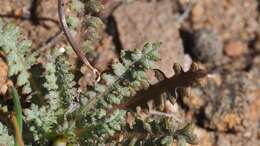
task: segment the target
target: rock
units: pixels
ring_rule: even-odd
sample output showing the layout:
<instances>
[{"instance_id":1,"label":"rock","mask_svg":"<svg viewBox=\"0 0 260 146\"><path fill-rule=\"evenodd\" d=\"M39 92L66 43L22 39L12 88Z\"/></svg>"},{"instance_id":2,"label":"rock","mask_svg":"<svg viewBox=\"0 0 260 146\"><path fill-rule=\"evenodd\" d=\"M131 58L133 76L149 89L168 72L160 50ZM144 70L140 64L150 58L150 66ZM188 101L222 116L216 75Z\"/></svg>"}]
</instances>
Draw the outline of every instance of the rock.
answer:
<instances>
[{"instance_id":1,"label":"rock","mask_svg":"<svg viewBox=\"0 0 260 146\"><path fill-rule=\"evenodd\" d=\"M8 67L1 57L0 58L0 69L1 67L0 72L0 95L5 95L7 91L8 87Z\"/></svg>"},{"instance_id":2,"label":"rock","mask_svg":"<svg viewBox=\"0 0 260 146\"><path fill-rule=\"evenodd\" d=\"M200 29L194 33L194 47L191 48L191 52L194 57L201 61L206 62L211 62L219 60L222 56L223 52L223 43L222 41L216 33L208 29Z\"/></svg>"},{"instance_id":3,"label":"rock","mask_svg":"<svg viewBox=\"0 0 260 146\"><path fill-rule=\"evenodd\" d=\"M126 49L143 48L143 45L147 42L162 42L160 50L161 60L157 62L158 68L164 72L168 77L174 74L173 73L172 67L174 63L180 63L182 66L184 63L184 51L178 28L178 25L175 19L173 12L172 1L166 0L167 1L154 2L136 1L130 4L126 5L122 5L116 9L113 13L114 18L116 23L120 41L122 45L122 47Z\"/></svg>"},{"instance_id":4,"label":"rock","mask_svg":"<svg viewBox=\"0 0 260 146\"><path fill-rule=\"evenodd\" d=\"M260 102L260 91L259 87L260 83L259 72L260 59L255 58L253 62L252 67L249 71L232 72L220 74L209 74L206 79L206 83L202 84L201 87L192 87L190 90L190 97L186 97L182 98L184 104L188 107L189 111L193 111L195 114L192 115L203 115L203 117L196 117L199 124L205 129L211 129L216 137L216 143L213 145L220 145L218 146L226 145L235 146L254 145L258 145L259 141L259 127L259 122L260 116L259 112ZM195 102L193 101L199 98L203 102ZM217 76L221 75L220 78Z\"/></svg>"},{"instance_id":5,"label":"rock","mask_svg":"<svg viewBox=\"0 0 260 146\"><path fill-rule=\"evenodd\" d=\"M225 46L224 50L226 55L230 57L238 57L244 54L245 52L246 54L247 48L246 44L244 44L240 41L231 41L229 42L228 42Z\"/></svg>"},{"instance_id":6,"label":"rock","mask_svg":"<svg viewBox=\"0 0 260 146\"><path fill-rule=\"evenodd\" d=\"M216 145L219 146L231 146L231 143L229 139L230 138L226 138L228 137L224 134L220 134L219 136L218 134L217 141Z\"/></svg>"},{"instance_id":7,"label":"rock","mask_svg":"<svg viewBox=\"0 0 260 146\"><path fill-rule=\"evenodd\" d=\"M189 54L185 54L183 63L183 67L182 65L184 72L185 70L185 72L189 70L193 61Z\"/></svg>"},{"instance_id":8,"label":"rock","mask_svg":"<svg viewBox=\"0 0 260 146\"><path fill-rule=\"evenodd\" d=\"M199 141L199 146L213 146L214 144L214 135L210 132L209 132L206 130L197 126L194 128L194 134L195 132L198 137Z\"/></svg>"},{"instance_id":9,"label":"rock","mask_svg":"<svg viewBox=\"0 0 260 146\"><path fill-rule=\"evenodd\" d=\"M204 28L213 29L222 37L223 41L227 41L233 38L237 38L245 41L249 41L255 38L255 31L259 30L257 20L259 16L258 9L259 3L255 0L216 0L197 0L194 5L192 11L190 21L193 29L199 29Z\"/></svg>"}]
</instances>

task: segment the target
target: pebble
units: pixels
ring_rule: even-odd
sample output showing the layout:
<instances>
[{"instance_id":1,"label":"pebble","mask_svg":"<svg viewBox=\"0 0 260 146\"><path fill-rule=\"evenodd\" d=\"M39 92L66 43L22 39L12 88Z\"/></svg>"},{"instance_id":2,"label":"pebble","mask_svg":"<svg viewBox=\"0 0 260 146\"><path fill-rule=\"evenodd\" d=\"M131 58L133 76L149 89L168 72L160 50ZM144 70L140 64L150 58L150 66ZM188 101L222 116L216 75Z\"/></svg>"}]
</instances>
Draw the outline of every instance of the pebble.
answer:
<instances>
[{"instance_id":1,"label":"pebble","mask_svg":"<svg viewBox=\"0 0 260 146\"><path fill-rule=\"evenodd\" d=\"M246 45L244 44L240 41L231 41L226 44L228 45L225 45L224 51L227 56L232 57L238 57L244 54L245 52L246 54L247 48L246 50Z\"/></svg>"},{"instance_id":2,"label":"pebble","mask_svg":"<svg viewBox=\"0 0 260 146\"><path fill-rule=\"evenodd\" d=\"M191 52L193 56L194 57L200 61L205 62L209 62L216 61L222 57L223 53L223 42L220 38L219 35L211 30L207 29L201 29L197 31L196 31L193 36L194 37L193 40L194 45L192 49L191 47Z\"/></svg>"},{"instance_id":3,"label":"pebble","mask_svg":"<svg viewBox=\"0 0 260 146\"><path fill-rule=\"evenodd\" d=\"M0 95L5 95L7 91L8 87L7 80L8 82L8 76L7 71L8 73L8 69L7 65L1 57L0 58L0 69L1 67L0 72Z\"/></svg>"}]
</instances>

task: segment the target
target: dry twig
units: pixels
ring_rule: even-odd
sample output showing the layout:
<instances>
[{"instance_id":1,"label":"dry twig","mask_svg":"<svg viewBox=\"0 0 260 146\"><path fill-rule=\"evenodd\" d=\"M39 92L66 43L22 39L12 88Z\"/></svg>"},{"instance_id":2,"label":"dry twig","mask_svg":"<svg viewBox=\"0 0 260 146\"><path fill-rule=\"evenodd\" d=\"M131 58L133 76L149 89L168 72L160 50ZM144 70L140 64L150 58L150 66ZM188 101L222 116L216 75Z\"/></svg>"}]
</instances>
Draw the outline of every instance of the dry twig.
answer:
<instances>
[{"instance_id":1,"label":"dry twig","mask_svg":"<svg viewBox=\"0 0 260 146\"><path fill-rule=\"evenodd\" d=\"M97 77L96 79L97 83L100 79L100 72L90 64L88 60L84 54L80 49L78 45L73 38L70 32L66 21L65 14L64 6L65 6L64 0L58 0L58 10L60 22L65 35L70 44L77 55L86 66L90 68Z\"/></svg>"}]
</instances>

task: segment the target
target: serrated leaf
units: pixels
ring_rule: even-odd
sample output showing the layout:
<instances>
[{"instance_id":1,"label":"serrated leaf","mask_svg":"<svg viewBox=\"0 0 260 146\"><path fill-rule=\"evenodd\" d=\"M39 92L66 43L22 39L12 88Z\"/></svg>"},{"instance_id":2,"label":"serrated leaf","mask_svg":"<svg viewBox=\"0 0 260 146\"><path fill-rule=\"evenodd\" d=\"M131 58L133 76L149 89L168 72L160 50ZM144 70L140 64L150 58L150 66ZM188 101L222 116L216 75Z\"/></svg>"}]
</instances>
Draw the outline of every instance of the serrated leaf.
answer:
<instances>
[{"instance_id":1,"label":"serrated leaf","mask_svg":"<svg viewBox=\"0 0 260 146\"><path fill-rule=\"evenodd\" d=\"M84 7L84 4L79 0L71 0L70 3L69 8L70 6L70 10L71 8L74 12L75 11L79 13Z\"/></svg>"},{"instance_id":2,"label":"serrated leaf","mask_svg":"<svg viewBox=\"0 0 260 146\"><path fill-rule=\"evenodd\" d=\"M96 90L94 91L100 92L101 92L101 93L106 91L106 86L101 84L96 84L94 88Z\"/></svg>"},{"instance_id":3,"label":"serrated leaf","mask_svg":"<svg viewBox=\"0 0 260 146\"><path fill-rule=\"evenodd\" d=\"M17 80L17 84L18 86L22 86L26 84L28 81L30 75L27 73L29 72L23 71L18 75Z\"/></svg>"},{"instance_id":4,"label":"serrated leaf","mask_svg":"<svg viewBox=\"0 0 260 146\"><path fill-rule=\"evenodd\" d=\"M144 68L147 69L151 69L152 68L154 64L152 63L154 62L148 59L142 59L141 62Z\"/></svg>"},{"instance_id":5,"label":"serrated leaf","mask_svg":"<svg viewBox=\"0 0 260 146\"><path fill-rule=\"evenodd\" d=\"M187 145L186 142L185 138L181 137L178 137L177 142L177 146L186 146Z\"/></svg>"},{"instance_id":6,"label":"serrated leaf","mask_svg":"<svg viewBox=\"0 0 260 146\"><path fill-rule=\"evenodd\" d=\"M126 68L122 65L124 64L118 63L114 64L112 66L113 72L114 70L115 75L120 76L124 74L126 70Z\"/></svg>"},{"instance_id":7,"label":"serrated leaf","mask_svg":"<svg viewBox=\"0 0 260 146\"><path fill-rule=\"evenodd\" d=\"M32 92L32 90L29 84L25 84L25 86L23 86L22 93L24 94L28 94Z\"/></svg>"},{"instance_id":8,"label":"serrated leaf","mask_svg":"<svg viewBox=\"0 0 260 146\"><path fill-rule=\"evenodd\" d=\"M77 17L71 16L67 18L67 21L69 28L73 29L77 28L80 22L80 21Z\"/></svg>"},{"instance_id":9,"label":"serrated leaf","mask_svg":"<svg viewBox=\"0 0 260 146\"><path fill-rule=\"evenodd\" d=\"M144 71L136 71L132 73L132 77L137 80L140 81L146 79L146 76Z\"/></svg>"},{"instance_id":10,"label":"serrated leaf","mask_svg":"<svg viewBox=\"0 0 260 146\"><path fill-rule=\"evenodd\" d=\"M107 99L110 103L115 104L119 104L120 102L120 98L119 98L113 94L109 94L107 97Z\"/></svg>"},{"instance_id":11,"label":"serrated leaf","mask_svg":"<svg viewBox=\"0 0 260 146\"><path fill-rule=\"evenodd\" d=\"M142 53L143 52L145 54L147 54L151 52L154 48L153 49L153 44L151 43L146 43L144 46Z\"/></svg>"},{"instance_id":12,"label":"serrated leaf","mask_svg":"<svg viewBox=\"0 0 260 146\"><path fill-rule=\"evenodd\" d=\"M23 52L23 53L27 51L29 47L30 49L32 42L28 40L24 40L20 42L19 41L19 46L18 47L19 51Z\"/></svg>"},{"instance_id":13,"label":"serrated leaf","mask_svg":"<svg viewBox=\"0 0 260 146\"><path fill-rule=\"evenodd\" d=\"M14 143L14 139L13 136L9 135L8 132L7 126L3 125L0 121L0 145L12 146L16 143ZM0 22L1 23L1 20ZM1 24L0 25L1 27Z\"/></svg>"},{"instance_id":14,"label":"serrated leaf","mask_svg":"<svg viewBox=\"0 0 260 146\"><path fill-rule=\"evenodd\" d=\"M0 49L4 51L7 55L8 71L8 75L9 77L13 77L17 75L17 84L19 87L26 86L24 87L23 88L23 93L27 93L26 94L31 92L28 69L30 69L32 65L36 62L35 55L36 57L36 53L31 53L29 49L30 45L31 47L31 42L27 40L19 41L18 38L20 34L19 29L12 24L9 24L4 27L3 28L3 24L1 21L0 28L2 33L0 33Z\"/></svg>"},{"instance_id":15,"label":"serrated leaf","mask_svg":"<svg viewBox=\"0 0 260 146\"><path fill-rule=\"evenodd\" d=\"M101 11L104 7L101 2L100 0L88 0L87 2L87 6L89 10L95 13L97 13Z\"/></svg>"},{"instance_id":16,"label":"serrated leaf","mask_svg":"<svg viewBox=\"0 0 260 146\"><path fill-rule=\"evenodd\" d=\"M172 145L173 141L173 138L171 136L167 136L165 137L161 140L161 144L164 145L168 146Z\"/></svg>"},{"instance_id":17,"label":"serrated leaf","mask_svg":"<svg viewBox=\"0 0 260 146\"><path fill-rule=\"evenodd\" d=\"M137 51L131 54L131 56L133 60L133 61L137 61L141 59L143 55L141 51L137 50Z\"/></svg>"},{"instance_id":18,"label":"serrated leaf","mask_svg":"<svg viewBox=\"0 0 260 146\"><path fill-rule=\"evenodd\" d=\"M97 17L91 16L87 18L86 23L87 27L92 27L97 29L102 28L104 24L103 23L101 19Z\"/></svg>"},{"instance_id":19,"label":"serrated leaf","mask_svg":"<svg viewBox=\"0 0 260 146\"><path fill-rule=\"evenodd\" d=\"M114 76L110 74L104 74L103 73L102 78L106 83L108 85L112 85L115 81L116 80Z\"/></svg>"}]
</instances>

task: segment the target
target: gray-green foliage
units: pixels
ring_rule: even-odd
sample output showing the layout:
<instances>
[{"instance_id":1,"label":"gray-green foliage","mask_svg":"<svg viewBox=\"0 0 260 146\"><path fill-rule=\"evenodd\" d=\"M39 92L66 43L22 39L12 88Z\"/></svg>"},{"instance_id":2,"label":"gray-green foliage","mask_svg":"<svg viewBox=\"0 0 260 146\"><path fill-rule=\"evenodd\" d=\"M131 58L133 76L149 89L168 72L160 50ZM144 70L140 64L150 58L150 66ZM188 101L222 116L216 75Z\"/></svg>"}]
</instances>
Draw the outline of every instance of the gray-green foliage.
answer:
<instances>
[{"instance_id":1,"label":"gray-green foliage","mask_svg":"<svg viewBox=\"0 0 260 146\"><path fill-rule=\"evenodd\" d=\"M44 66L46 70L45 73L45 80L44 86L47 91L45 98L46 103L42 105L38 105L33 103L30 108L25 110L26 120L31 124L30 129L33 134L35 141L45 142L41 140L46 140L46 135L54 135L57 133L61 134L68 133L68 129L70 128L71 124L68 125L67 119L66 114L74 104L74 100L77 96L76 88L74 88L75 84L74 77L69 71L69 66L67 61L61 56L56 58L51 56L48 60L49 62ZM74 131L70 130L69 132Z\"/></svg>"},{"instance_id":2,"label":"gray-green foliage","mask_svg":"<svg viewBox=\"0 0 260 146\"><path fill-rule=\"evenodd\" d=\"M67 21L69 28L74 29L75 29L79 26L80 20L76 17L71 16L67 18Z\"/></svg>"},{"instance_id":3,"label":"gray-green foliage","mask_svg":"<svg viewBox=\"0 0 260 146\"><path fill-rule=\"evenodd\" d=\"M145 76L145 70L152 68L152 62L158 60L159 56L158 52L159 44L155 44L147 43L142 51L122 51L121 56L122 63L115 63L112 67L112 72L107 72L102 75L103 82L94 85L92 90L89 90L81 95L76 91L74 78L73 74L69 72L69 65L63 55L55 58L50 57L44 66L45 70L45 80L44 86L47 91L45 97L45 104L33 103L32 102L31 107L25 110L26 120L28 123L35 140L42 144L48 142L49 135L65 135L71 143L77 143L77 139L79 139L82 143L92 145L106 143L106 139L127 127L125 118L126 110L115 109L109 113L107 110L112 108L114 104L119 104L135 94L147 80ZM77 137L74 132L78 129L83 129L80 137ZM80 99L81 103L77 103L78 99Z\"/></svg>"},{"instance_id":4,"label":"gray-green foliage","mask_svg":"<svg viewBox=\"0 0 260 146\"><path fill-rule=\"evenodd\" d=\"M70 9L77 12L78 13L82 11L84 7L84 4L79 0L71 0L70 3L69 8L70 6Z\"/></svg>"},{"instance_id":5,"label":"gray-green foliage","mask_svg":"<svg viewBox=\"0 0 260 146\"><path fill-rule=\"evenodd\" d=\"M78 94L75 87L76 83L74 80L74 75L70 72L69 71L69 64L65 57L58 57L55 63L56 68L56 72L55 74L57 77L57 82L59 94L62 98L62 103L64 107L64 109L70 107L73 102L78 95Z\"/></svg>"},{"instance_id":6,"label":"gray-green foliage","mask_svg":"<svg viewBox=\"0 0 260 146\"><path fill-rule=\"evenodd\" d=\"M32 103L31 107L27 109L25 109L24 114L25 112L27 122L31 124L30 129L33 135L35 140L37 141L43 138L47 135L45 134L51 133L52 128L56 126L58 122L57 119L58 114L59 116L59 112L62 102L58 90L57 79L56 75L55 58L49 57L48 60L48 64L47 62L44 66L46 70L45 73L45 82L43 85L46 89L48 91L45 96L45 99L46 105L42 106Z\"/></svg>"},{"instance_id":7,"label":"gray-green foliage","mask_svg":"<svg viewBox=\"0 0 260 146\"><path fill-rule=\"evenodd\" d=\"M146 82L145 70L152 68L153 62L159 59L159 51L158 53L159 44L155 44L147 43L144 47L142 52L137 50L135 51L122 51L121 56L122 63L120 62L112 65L113 73L104 73L102 76L105 84L96 84L93 90L86 93L87 96L84 98L82 97L83 104L86 104L83 109L83 112L87 112L97 104L98 104L107 108L113 104L120 104L115 102L119 100L112 98L116 96L119 98L123 98L123 96L129 96L134 95L135 91L142 85L142 83ZM98 98L92 98L93 94ZM108 98L102 99L105 95ZM101 98L101 102L97 103Z\"/></svg>"},{"instance_id":8,"label":"gray-green foliage","mask_svg":"<svg viewBox=\"0 0 260 146\"><path fill-rule=\"evenodd\" d=\"M159 59L159 44L147 43L142 50L127 51L123 50L120 55L120 62L116 63L112 65L112 70L102 74L102 81L96 84L85 93L81 93L77 92L74 76L70 71L70 67L64 55L59 55L55 54L47 56L45 65L43 63L45 83L41 86L45 88L43 100L34 100L34 95L29 108L24 109L25 123L33 137L34 141L24 141L28 143L37 143L37 145L45 145L51 141L57 142L60 139L55 137L61 136L65 137L67 143L74 144L93 145L114 144L118 143L136 145L143 143L148 144L152 142L163 145L169 145L175 139L179 140L180 145L187 142L193 144L195 137L189 129L187 130L178 129L175 122L169 118L159 118L147 117L146 119L140 118L140 115L133 113L134 125L130 132L126 119L127 110L114 108L114 105L118 105L125 102L135 95L138 90L142 89L144 85L148 85L145 71L153 68L153 62ZM123 134L125 138L120 141L109 139L117 134ZM22 60L26 60L26 54L19 57ZM10 51L6 51L7 56L16 52ZM7 128L2 128L6 134L2 135L8 138L8 134L4 130ZM142 134L149 136L144 139ZM9 27L8 31L12 32ZM29 84L29 80L25 81ZM135 125L143 125L139 127ZM10 34L16 34L19 32L13 33ZM24 71L27 71L31 66ZM18 42L16 45L20 45ZM7 65L13 65L11 63ZM43 103L38 101L44 101ZM17 40L12 41L17 42Z\"/></svg>"},{"instance_id":9,"label":"gray-green foliage","mask_svg":"<svg viewBox=\"0 0 260 146\"><path fill-rule=\"evenodd\" d=\"M93 13L97 13L100 12L103 8L103 6L100 0L71 0L69 5L69 9L75 14L73 15L72 15L67 18L67 22L70 28L73 29L79 29L77 28L82 27L87 30L86 33L85 38L83 38L83 47L84 47L83 51L92 55L94 55L93 51L97 42L100 41L102 34L102 30L103 32L105 27L103 23L103 22L99 17L90 15ZM86 14L83 16L86 17L82 19L83 23L82 24L84 25L80 25L81 18L80 20L78 16L78 15L82 13L84 9L82 8L86 8L85 9Z\"/></svg>"},{"instance_id":10,"label":"gray-green foliage","mask_svg":"<svg viewBox=\"0 0 260 146\"><path fill-rule=\"evenodd\" d=\"M0 122L0 145L14 146L14 140L13 136L12 136L8 134L8 130L7 127Z\"/></svg>"},{"instance_id":11,"label":"gray-green foliage","mask_svg":"<svg viewBox=\"0 0 260 146\"><path fill-rule=\"evenodd\" d=\"M126 122L125 118L126 110L121 110L117 109L112 111L108 110L113 108L113 105L122 103L130 97L135 95L136 91L140 89L142 85L146 83L147 81L145 74L145 71L152 68L153 62L159 59L159 51L158 53L159 44L147 43L144 47L143 51L136 50L134 51L122 51L121 56L122 62L119 62L112 65L112 72L107 72L102 75L103 82L95 85L92 90L88 90L81 98L80 97L82 106L80 109L80 114L82 114L85 125L86 130L84 135L89 135L86 137L82 137L84 142L89 145L96 145L101 143L105 143L107 138L112 136L116 133L126 128Z\"/></svg>"},{"instance_id":12,"label":"gray-green foliage","mask_svg":"<svg viewBox=\"0 0 260 146\"><path fill-rule=\"evenodd\" d=\"M116 108L115 105L123 104L133 97L140 90L149 85L145 72L154 67L154 62L160 58L159 51L160 43L147 43L142 50L137 50L129 51L123 50L120 54L120 62L114 63L109 71L102 74L102 81L89 88L85 93L78 93L75 79L65 54L61 54L53 53L46 56L46 61L42 66L44 69L44 83L41 85L44 89L38 97L33 95L28 107L23 109L25 125L28 129L24 129L25 137L32 136L33 140L29 138L24 139L26 144L46 145L53 141L54 144L65 143L76 145L115 145L119 143L127 145L138 145L155 143L157 145L170 145L174 139L178 140L179 146L187 143L194 144L196 139L189 125L183 128L178 127L174 118L168 117L157 117L149 116L145 118L136 113L126 109ZM0 48L6 55L7 61L9 68L9 77L17 77L17 87L23 87L23 94L27 95L33 92L30 84L30 74L29 70L35 62L35 58L36 54L30 52L30 41L21 41L18 29L12 25L4 26L0 20ZM100 38L99 30L104 26L100 18L92 16L87 16L84 23L88 30L88 38L83 45L88 49L93 49L93 43ZM89 11L97 13L103 8L100 0L72 0L70 4L70 9L79 13L83 6ZM9 136L7 128L0 121L0 145L2 141L7 144L13 145L13 136ZM133 117L133 127L129 128L126 118L130 111ZM73 17L68 22L73 29L77 28L78 24L73 22L79 21ZM112 138L117 135L122 135L121 141ZM32 88L36 91L41 89Z\"/></svg>"},{"instance_id":13,"label":"gray-green foliage","mask_svg":"<svg viewBox=\"0 0 260 146\"><path fill-rule=\"evenodd\" d=\"M0 19L0 50L5 51L3 52L8 55L6 57L9 68L8 73L9 77L12 77L17 76L17 86L23 86L23 93L27 94L31 92L31 88L29 80L30 76L30 74L28 71L31 67L36 61L35 56L37 55L34 53L30 53L29 51L30 45L31 47L31 42L27 40L21 40L21 38L18 39L20 33L19 32L18 28L11 24L4 26L2 21Z\"/></svg>"},{"instance_id":14,"label":"gray-green foliage","mask_svg":"<svg viewBox=\"0 0 260 146\"><path fill-rule=\"evenodd\" d=\"M100 0L84 0L84 1L86 4L87 9L89 9L89 11L96 13L100 12L104 7L102 4L102 1Z\"/></svg>"}]
</instances>

